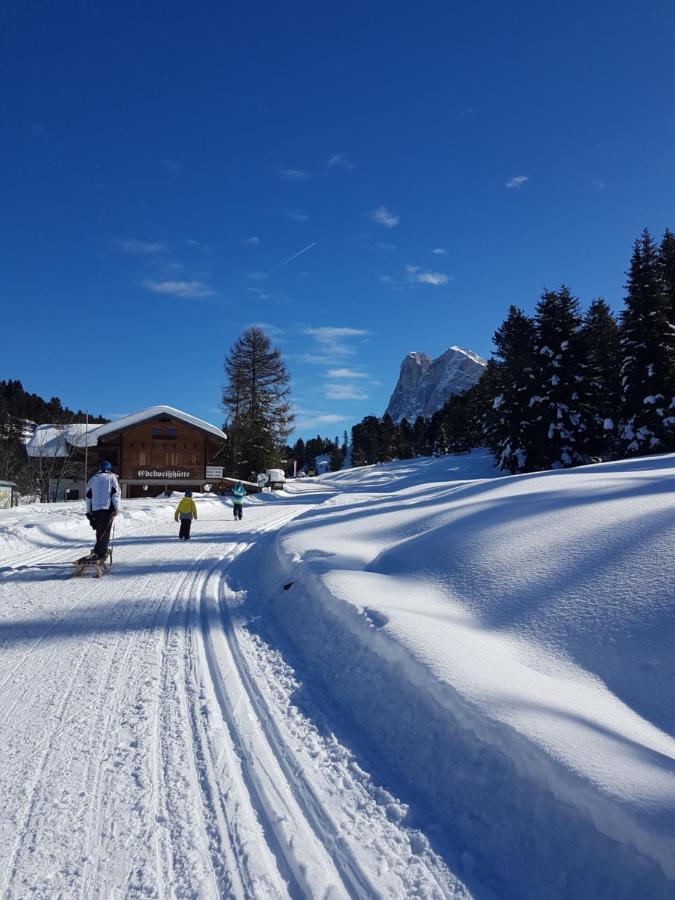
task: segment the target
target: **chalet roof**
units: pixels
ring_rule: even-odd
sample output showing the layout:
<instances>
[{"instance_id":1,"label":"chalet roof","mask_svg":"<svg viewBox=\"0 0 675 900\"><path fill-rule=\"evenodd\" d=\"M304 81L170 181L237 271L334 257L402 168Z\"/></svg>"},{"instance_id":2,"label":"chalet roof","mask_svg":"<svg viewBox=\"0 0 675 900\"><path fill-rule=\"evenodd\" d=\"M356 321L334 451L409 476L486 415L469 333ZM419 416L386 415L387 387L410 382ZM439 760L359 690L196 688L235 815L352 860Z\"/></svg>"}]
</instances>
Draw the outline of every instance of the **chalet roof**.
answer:
<instances>
[{"instance_id":1,"label":"chalet roof","mask_svg":"<svg viewBox=\"0 0 675 900\"><path fill-rule=\"evenodd\" d=\"M188 424L224 441L226 437L222 430L206 421L167 405L157 405L127 416L123 417L112 422L97 426L95 430L89 432L88 443L93 446L100 438L138 424L164 415ZM85 447L85 435L81 434L73 442L75 446Z\"/></svg>"},{"instance_id":2,"label":"chalet roof","mask_svg":"<svg viewBox=\"0 0 675 900\"><path fill-rule=\"evenodd\" d=\"M88 444L96 443L92 435L101 425L97 423L87 424L83 422L64 424L44 424L36 426L35 430L26 444L26 450L29 457L66 457L69 453L69 446L85 446L85 434L89 434Z\"/></svg>"}]
</instances>

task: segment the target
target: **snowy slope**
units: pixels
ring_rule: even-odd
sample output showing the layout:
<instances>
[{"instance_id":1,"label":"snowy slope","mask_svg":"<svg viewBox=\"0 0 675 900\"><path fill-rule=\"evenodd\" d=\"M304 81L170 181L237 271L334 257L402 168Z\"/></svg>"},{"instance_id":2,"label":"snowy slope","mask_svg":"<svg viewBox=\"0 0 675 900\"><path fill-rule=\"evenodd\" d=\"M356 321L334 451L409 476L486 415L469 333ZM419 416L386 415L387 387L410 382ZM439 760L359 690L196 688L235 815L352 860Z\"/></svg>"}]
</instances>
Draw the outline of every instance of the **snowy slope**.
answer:
<instances>
[{"instance_id":1,"label":"snowy slope","mask_svg":"<svg viewBox=\"0 0 675 900\"><path fill-rule=\"evenodd\" d=\"M277 540L279 580L293 581L292 589L278 594L273 608L305 663L318 669L330 693L443 830L465 848L467 867L501 896L675 897L675 630L674 548L675 510L675 457L658 457L526 476L462 481L463 471L473 480L487 459L474 453L469 457L399 463L330 475L322 481L344 492L286 528Z\"/></svg>"},{"instance_id":2,"label":"snowy slope","mask_svg":"<svg viewBox=\"0 0 675 900\"><path fill-rule=\"evenodd\" d=\"M254 595L274 534L282 525L327 498L325 487L299 495L266 494L248 498L242 524L233 522L230 502L197 496L198 515L189 543L178 543L173 511L178 498L128 501L116 522L113 569L106 577L70 579L71 561L92 543L80 502L0 511L0 897L174 897L227 898L375 897L466 898L469 894L417 827L401 820L404 806L360 765L351 749L335 737L319 709L298 703L298 692L311 697L311 678L290 668L277 648L249 629L237 612L239 600L228 584L239 571Z\"/></svg>"},{"instance_id":3,"label":"snowy slope","mask_svg":"<svg viewBox=\"0 0 675 900\"><path fill-rule=\"evenodd\" d=\"M116 525L114 569L102 579L70 579L70 561L92 542L79 502L0 511L0 896L315 898L623 898L675 896L675 629L673 577L675 457L657 457L526 476L499 478L487 452L414 460L290 481L284 492L248 497L243 524L234 524L229 500L197 496L199 514L190 543L178 543L172 514L178 497L128 501Z\"/></svg>"}]
</instances>

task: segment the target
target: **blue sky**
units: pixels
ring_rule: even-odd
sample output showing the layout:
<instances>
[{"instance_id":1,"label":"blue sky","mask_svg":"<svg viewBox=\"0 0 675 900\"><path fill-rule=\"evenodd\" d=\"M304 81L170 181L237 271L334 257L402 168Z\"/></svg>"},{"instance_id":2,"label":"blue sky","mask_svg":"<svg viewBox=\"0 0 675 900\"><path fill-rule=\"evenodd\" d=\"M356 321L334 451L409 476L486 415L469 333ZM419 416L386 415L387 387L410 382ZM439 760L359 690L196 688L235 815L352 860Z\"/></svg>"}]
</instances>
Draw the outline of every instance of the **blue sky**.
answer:
<instances>
[{"instance_id":1,"label":"blue sky","mask_svg":"<svg viewBox=\"0 0 675 900\"><path fill-rule=\"evenodd\" d=\"M454 343L488 356L493 333L512 302L532 311L542 289L567 282L584 304L601 295L619 310L632 241L645 225L657 235L675 224L675 5L671 2L462 3L434 2L183 4L174 3L52 4L27 0L0 10L0 288L3 310L2 378L20 378L27 389L111 417L167 402L221 425L222 356L245 326L264 322L291 367L299 433L334 435L369 413L382 414L406 352L419 349L436 356Z\"/></svg>"}]
</instances>

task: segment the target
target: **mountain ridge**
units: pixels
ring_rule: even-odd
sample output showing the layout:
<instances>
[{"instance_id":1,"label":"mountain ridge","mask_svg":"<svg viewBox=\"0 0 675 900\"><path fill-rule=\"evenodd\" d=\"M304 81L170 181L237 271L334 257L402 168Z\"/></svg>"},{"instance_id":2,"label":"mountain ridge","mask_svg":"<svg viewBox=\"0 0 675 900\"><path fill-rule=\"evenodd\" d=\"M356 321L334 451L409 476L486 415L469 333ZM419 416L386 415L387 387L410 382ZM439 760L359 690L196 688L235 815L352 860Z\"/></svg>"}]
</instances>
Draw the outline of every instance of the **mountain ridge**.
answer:
<instances>
[{"instance_id":1,"label":"mountain ridge","mask_svg":"<svg viewBox=\"0 0 675 900\"><path fill-rule=\"evenodd\" d=\"M453 345L434 359L422 351L408 351L401 364L398 381L390 398L385 414L389 414L396 424L405 418L412 422L419 416L427 418L443 406L450 396L464 392L476 383L485 369L485 361L477 354L469 349Z\"/></svg>"}]
</instances>

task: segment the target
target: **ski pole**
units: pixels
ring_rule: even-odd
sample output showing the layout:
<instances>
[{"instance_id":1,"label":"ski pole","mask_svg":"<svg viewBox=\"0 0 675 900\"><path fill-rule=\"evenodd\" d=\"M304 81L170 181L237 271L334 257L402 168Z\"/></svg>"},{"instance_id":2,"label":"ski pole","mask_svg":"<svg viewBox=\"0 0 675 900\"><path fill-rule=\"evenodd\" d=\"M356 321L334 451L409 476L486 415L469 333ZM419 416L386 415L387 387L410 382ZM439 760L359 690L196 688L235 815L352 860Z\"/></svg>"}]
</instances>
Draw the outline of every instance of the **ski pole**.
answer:
<instances>
[{"instance_id":1,"label":"ski pole","mask_svg":"<svg viewBox=\"0 0 675 900\"><path fill-rule=\"evenodd\" d=\"M114 516L113 520L111 537L109 550L110 558L110 564L112 567L113 557L113 548L114 542L115 526L116 524Z\"/></svg>"}]
</instances>

